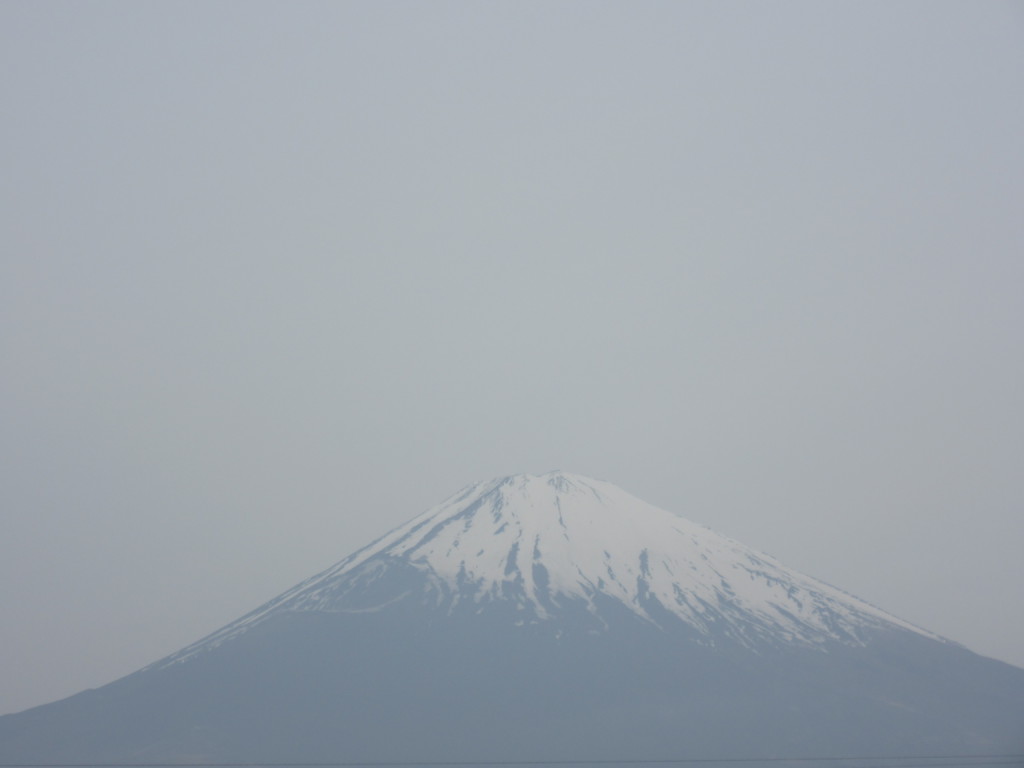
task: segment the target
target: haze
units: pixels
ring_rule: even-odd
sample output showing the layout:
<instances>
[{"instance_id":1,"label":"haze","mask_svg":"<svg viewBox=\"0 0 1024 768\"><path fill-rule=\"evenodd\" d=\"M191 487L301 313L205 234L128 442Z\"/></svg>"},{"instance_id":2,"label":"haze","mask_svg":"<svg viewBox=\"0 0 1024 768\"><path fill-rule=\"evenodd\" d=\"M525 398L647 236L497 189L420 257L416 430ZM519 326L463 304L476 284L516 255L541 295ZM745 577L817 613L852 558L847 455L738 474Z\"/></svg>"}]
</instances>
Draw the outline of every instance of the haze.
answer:
<instances>
[{"instance_id":1,"label":"haze","mask_svg":"<svg viewBox=\"0 0 1024 768\"><path fill-rule=\"evenodd\" d=\"M0 152L0 350L0 606L0 712L15 711L103 684L196 640L477 479L559 468L607 480L981 653L1024 666L1024 354L1024 142L1024 12L1014 3L893 3L5 3L0 6Z\"/></svg>"}]
</instances>

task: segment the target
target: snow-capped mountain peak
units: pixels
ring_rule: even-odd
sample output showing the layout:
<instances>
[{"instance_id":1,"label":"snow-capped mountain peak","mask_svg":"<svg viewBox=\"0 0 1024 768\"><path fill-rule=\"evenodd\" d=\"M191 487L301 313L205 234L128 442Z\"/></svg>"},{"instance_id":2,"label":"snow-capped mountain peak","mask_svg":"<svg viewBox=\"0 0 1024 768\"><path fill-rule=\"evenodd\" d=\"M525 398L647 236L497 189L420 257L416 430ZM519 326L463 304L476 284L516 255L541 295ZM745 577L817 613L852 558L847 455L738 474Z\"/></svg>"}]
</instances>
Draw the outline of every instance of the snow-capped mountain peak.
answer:
<instances>
[{"instance_id":1,"label":"snow-capped mountain peak","mask_svg":"<svg viewBox=\"0 0 1024 768\"><path fill-rule=\"evenodd\" d=\"M610 484L560 472L509 477L473 485L212 635L126 678L51 706L0 718L0 759L9 764L129 764L143 757L168 765L211 764L448 764L571 762L795 759L814 762L813 755L1009 754L1018 748L1024 707L1024 672L928 635L840 591L783 567L774 559L637 499Z\"/></svg>"},{"instance_id":2,"label":"snow-capped mountain peak","mask_svg":"<svg viewBox=\"0 0 1024 768\"><path fill-rule=\"evenodd\" d=\"M230 638L278 611L367 612L381 610L398 601L417 598L406 593L375 592L366 588L400 565L420 574L428 588L419 598L447 611L485 612L496 607L515 608L519 623L557 622L560 612L570 606L585 606L597 625L603 623L602 606L614 601L645 621L659 626L679 621L710 645L723 638L752 647L760 643L817 645L831 640L860 645L865 631L890 626L932 636L846 593L783 566L773 558L634 497L612 484L563 472L515 475L472 485L210 637L174 657L176 661Z\"/></svg>"}]
</instances>

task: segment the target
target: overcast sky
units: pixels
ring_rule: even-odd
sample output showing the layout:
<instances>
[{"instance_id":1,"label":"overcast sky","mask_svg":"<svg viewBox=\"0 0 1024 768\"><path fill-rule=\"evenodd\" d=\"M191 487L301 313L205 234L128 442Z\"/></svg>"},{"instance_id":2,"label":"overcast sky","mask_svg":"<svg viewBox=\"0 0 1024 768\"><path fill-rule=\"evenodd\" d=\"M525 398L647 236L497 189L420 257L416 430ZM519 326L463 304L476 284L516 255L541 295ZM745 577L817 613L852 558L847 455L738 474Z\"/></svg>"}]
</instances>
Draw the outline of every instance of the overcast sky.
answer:
<instances>
[{"instance_id":1,"label":"overcast sky","mask_svg":"<svg viewBox=\"0 0 1024 768\"><path fill-rule=\"evenodd\" d=\"M19 710L106 683L198 639L477 479L557 468L607 480L980 652L1024 666L1024 4L990 2L674 2L54 3L0 3L0 613L0 712Z\"/></svg>"}]
</instances>

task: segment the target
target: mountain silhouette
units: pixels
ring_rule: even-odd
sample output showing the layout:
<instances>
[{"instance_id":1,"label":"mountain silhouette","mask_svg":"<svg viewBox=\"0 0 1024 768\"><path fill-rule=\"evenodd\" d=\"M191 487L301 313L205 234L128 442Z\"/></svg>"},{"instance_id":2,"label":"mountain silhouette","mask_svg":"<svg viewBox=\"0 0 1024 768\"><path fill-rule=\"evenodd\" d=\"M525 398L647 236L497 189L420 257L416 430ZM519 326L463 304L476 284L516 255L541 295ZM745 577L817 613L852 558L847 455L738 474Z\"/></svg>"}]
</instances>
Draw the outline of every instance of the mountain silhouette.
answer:
<instances>
[{"instance_id":1,"label":"mountain silhouette","mask_svg":"<svg viewBox=\"0 0 1024 768\"><path fill-rule=\"evenodd\" d=\"M1006 754L1024 753L1024 670L973 653L715 532L638 500L612 484L561 472L520 475L474 484L217 632L125 678L54 703L0 718L0 763L449 762L727 759Z\"/></svg>"}]
</instances>

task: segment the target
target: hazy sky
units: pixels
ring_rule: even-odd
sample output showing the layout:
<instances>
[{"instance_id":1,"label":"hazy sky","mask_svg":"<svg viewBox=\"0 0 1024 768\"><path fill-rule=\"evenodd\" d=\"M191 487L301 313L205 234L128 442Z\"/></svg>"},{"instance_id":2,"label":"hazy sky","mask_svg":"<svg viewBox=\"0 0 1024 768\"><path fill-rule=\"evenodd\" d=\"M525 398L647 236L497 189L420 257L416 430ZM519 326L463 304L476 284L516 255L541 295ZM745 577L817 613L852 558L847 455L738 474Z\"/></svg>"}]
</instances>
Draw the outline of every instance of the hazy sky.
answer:
<instances>
[{"instance_id":1,"label":"hazy sky","mask_svg":"<svg viewBox=\"0 0 1024 768\"><path fill-rule=\"evenodd\" d=\"M18 710L108 682L196 640L475 480L559 468L607 480L980 652L1024 666L1024 4L991 2L662 2L64 3L0 3L0 589L0 712Z\"/></svg>"}]
</instances>

